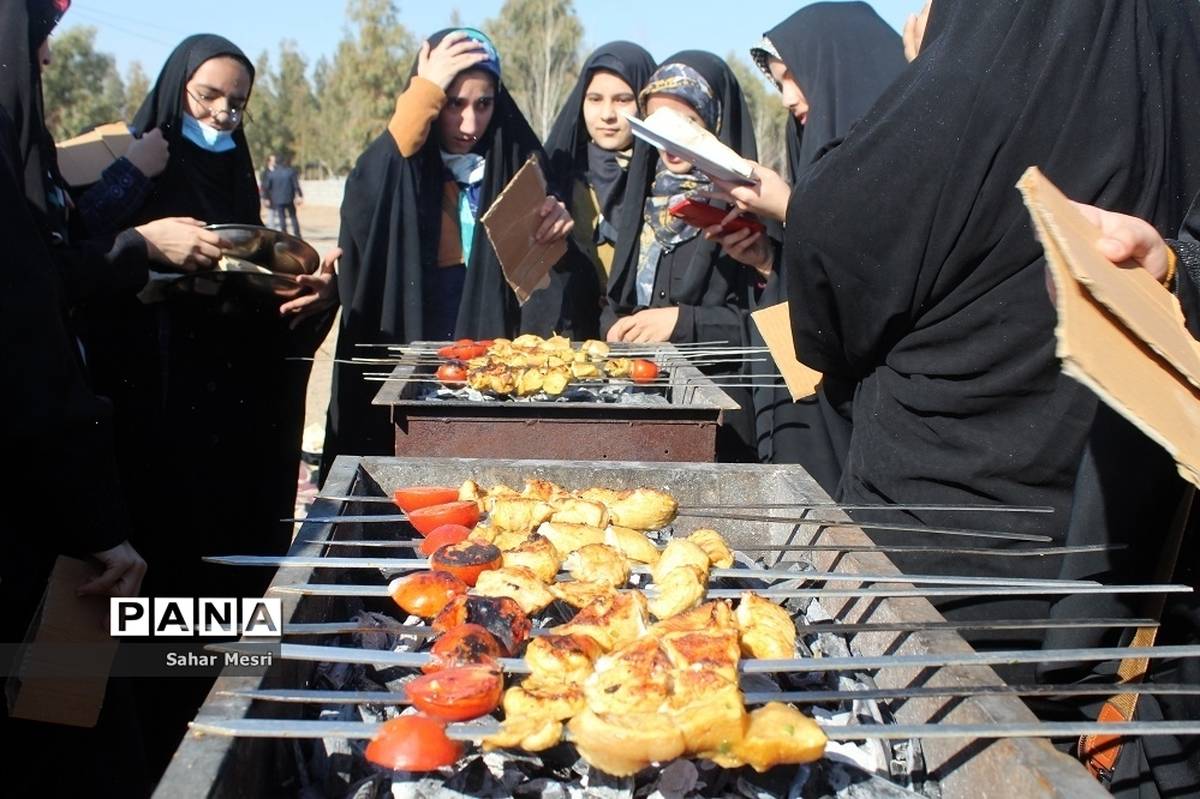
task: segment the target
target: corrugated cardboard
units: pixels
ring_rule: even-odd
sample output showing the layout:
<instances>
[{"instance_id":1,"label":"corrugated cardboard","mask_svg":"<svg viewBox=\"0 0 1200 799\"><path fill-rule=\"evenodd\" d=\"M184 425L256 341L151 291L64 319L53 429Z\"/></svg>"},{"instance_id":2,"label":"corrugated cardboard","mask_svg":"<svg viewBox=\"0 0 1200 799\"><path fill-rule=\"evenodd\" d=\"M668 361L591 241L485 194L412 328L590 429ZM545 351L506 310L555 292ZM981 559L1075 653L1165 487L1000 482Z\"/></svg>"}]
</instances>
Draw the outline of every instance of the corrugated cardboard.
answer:
<instances>
[{"instance_id":1,"label":"corrugated cardboard","mask_svg":"<svg viewBox=\"0 0 1200 799\"><path fill-rule=\"evenodd\" d=\"M566 254L567 246L565 238L548 244L538 244L533 238L544 220L539 213L547 196L546 181L536 157L530 157L491 205L481 220L496 252L506 279L522 306L533 292L548 285L550 269Z\"/></svg>"},{"instance_id":2,"label":"corrugated cardboard","mask_svg":"<svg viewBox=\"0 0 1200 799\"><path fill-rule=\"evenodd\" d=\"M1093 389L1100 398L1166 449L1174 457L1182 478L1200 486L1200 347L1187 330L1178 300L1142 268L1117 268L1095 248L1098 232L1036 168L1030 168L1018 184L1044 247L1055 287L1058 314L1057 349L1064 372Z\"/></svg>"},{"instance_id":3,"label":"corrugated cardboard","mask_svg":"<svg viewBox=\"0 0 1200 799\"><path fill-rule=\"evenodd\" d=\"M92 728L96 725L104 700L107 684L107 676L67 677L80 657L88 658L88 675L106 672L116 654L118 642L110 636L106 617L109 603L106 597L78 597L75 592L79 586L97 576L100 572L91 563L59 556L52 571L38 618L34 621L19 676L11 677L6 688L12 717L63 725ZM56 676L39 678L39 674Z\"/></svg>"},{"instance_id":4,"label":"corrugated cardboard","mask_svg":"<svg viewBox=\"0 0 1200 799\"><path fill-rule=\"evenodd\" d=\"M794 401L813 395L822 379L822 374L804 365L796 358L794 340L792 332L789 304L787 301L753 312L751 316L770 352Z\"/></svg>"},{"instance_id":5,"label":"corrugated cardboard","mask_svg":"<svg viewBox=\"0 0 1200 799\"><path fill-rule=\"evenodd\" d=\"M85 186L97 182L106 168L127 152L134 138L124 123L118 122L100 126L82 135L56 145L59 170L70 186Z\"/></svg>"}]
</instances>

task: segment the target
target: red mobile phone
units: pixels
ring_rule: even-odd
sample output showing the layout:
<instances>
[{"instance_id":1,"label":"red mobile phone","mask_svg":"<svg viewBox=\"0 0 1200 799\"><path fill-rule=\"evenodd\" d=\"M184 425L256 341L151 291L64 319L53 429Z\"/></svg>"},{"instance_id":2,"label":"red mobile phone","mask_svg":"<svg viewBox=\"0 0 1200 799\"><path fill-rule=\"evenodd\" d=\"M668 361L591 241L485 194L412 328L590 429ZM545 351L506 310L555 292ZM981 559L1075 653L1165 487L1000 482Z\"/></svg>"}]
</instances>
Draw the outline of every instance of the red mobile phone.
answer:
<instances>
[{"instance_id":1,"label":"red mobile phone","mask_svg":"<svg viewBox=\"0 0 1200 799\"><path fill-rule=\"evenodd\" d=\"M686 198L669 207L669 211L672 215L683 220L694 227L703 228L718 224L728 214L728 210L724 210L704 202L690 198ZM724 233L730 233L749 228L752 232L765 232L765 226L753 216L742 216L734 219L727 224L722 229Z\"/></svg>"}]
</instances>

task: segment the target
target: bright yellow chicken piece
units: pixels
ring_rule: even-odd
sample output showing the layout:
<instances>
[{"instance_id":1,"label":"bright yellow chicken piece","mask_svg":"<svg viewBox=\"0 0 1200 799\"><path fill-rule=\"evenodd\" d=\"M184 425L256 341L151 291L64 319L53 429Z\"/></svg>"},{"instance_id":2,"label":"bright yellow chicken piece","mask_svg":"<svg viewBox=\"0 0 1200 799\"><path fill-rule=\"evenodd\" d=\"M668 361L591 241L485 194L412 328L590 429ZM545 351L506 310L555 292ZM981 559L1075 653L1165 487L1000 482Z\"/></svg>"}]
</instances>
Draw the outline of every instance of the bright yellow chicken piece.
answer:
<instances>
[{"instance_id":1,"label":"bright yellow chicken piece","mask_svg":"<svg viewBox=\"0 0 1200 799\"><path fill-rule=\"evenodd\" d=\"M522 496L539 499L552 504L571 498L571 494L568 490L557 484L550 481L533 478L526 481Z\"/></svg>"},{"instance_id":2,"label":"bright yellow chicken piece","mask_svg":"<svg viewBox=\"0 0 1200 799\"><path fill-rule=\"evenodd\" d=\"M556 680L542 680L535 678L526 678L523 682L506 690L502 702L506 718L534 718L542 720L561 721L569 718L583 711L587 707L583 686Z\"/></svg>"},{"instance_id":3,"label":"bright yellow chicken piece","mask_svg":"<svg viewBox=\"0 0 1200 799\"><path fill-rule=\"evenodd\" d=\"M541 582L548 584L554 581L562 565L561 559L557 551L550 541L543 536L534 533L525 538L519 545L507 550L502 550L502 564L505 568L514 567L524 567L533 572Z\"/></svg>"},{"instance_id":4,"label":"bright yellow chicken piece","mask_svg":"<svg viewBox=\"0 0 1200 799\"><path fill-rule=\"evenodd\" d=\"M586 545L604 543L604 531L598 527L579 524L552 522L545 522L537 528L537 533L547 538L561 555L565 556Z\"/></svg>"},{"instance_id":5,"label":"bright yellow chicken piece","mask_svg":"<svg viewBox=\"0 0 1200 799\"><path fill-rule=\"evenodd\" d=\"M592 673L595 662L604 652L593 638L580 634L552 634L531 638L526 648L525 658L533 676L544 682L559 680L563 682L582 684Z\"/></svg>"},{"instance_id":6,"label":"bright yellow chicken piece","mask_svg":"<svg viewBox=\"0 0 1200 799\"><path fill-rule=\"evenodd\" d=\"M549 586L550 592L558 599L577 609L581 609L600 599L608 597L614 594L617 589L606 583L575 580L556 582Z\"/></svg>"},{"instance_id":7,"label":"bright yellow chicken piece","mask_svg":"<svg viewBox=\"0 0 1200 799\"><path fill-rule=\"evenodd\" d=\"M482 746L485 751L514 748L536 753L551 748L560 742L564 725L559 721L551 721L530 717L511 717L501 722L499 730L496 734L482 738Z\"/></svg>"},{"instance_id":8,"label":"bright yellow chicken piece","mask_svg":"<svg viewBox=\"0 0 1200 799\"><path fill-rule=\"evenodd\" d=\"M527 368L517 371L516 392L517 396L531 396L543 391L543 374L538 368Z\"/></svg>"},{"instance_id":9,"label":"bright yellow chicken piece","mask_svg":"<svg viewBox=\"0 0 1200 799\"><path fill-rule=\"evenodd\" d=\"M662 636L674 632L713 631L736 630L733 613L728 602L724 600L715 600L703 604L691 610L683 612L658 622L651 627L650 634Z\"/></svg>"},{"instance_id":10,"label":"bright yellow chicken piece","mask_svg":"<svg viewBox=\"0 0 1200 799\"><path fill-rule=\"evenodd\" d=\"M563 564L575 580L606 584L615 587L624 586L630 577L630 563L619 550L604 544L589 544L578 549L568 555Z\"/></svg>"},{"instance_id":11,"label":"bright yellow chicken piece","mask_svg":"<svg viewBox=\"0 0 1200 799\"><path fill-rule=\"evenodd\" d=\"M594 712L620 714L656 712L671 694L674 680L672 664L655 638L641 638L596 661L593 674L585 681L584 690L588 708Z\"/></svg>"},{"instance_id":12,"label":"bright yellow chicken piece","mask_svg":"<svg viewBox=\"0 0 1200 799\"><path fill-rule=\"evenodd\" d=\"M549 369L543 377L543 384L542 389L547 395L554 396L558 396L565 392L571 381L571 371L565 366Z\"/></svg>"},{"instance_id":13,"label":"bright yellow chicken piece","mask_svg":"<svg viewBox=\"0 0 1200 799\"><path fill-rule=\"evenodd\" d=\"M707 583L705 574L691 565L684 565L667 573L660 580L656 577L654 586L655 590L653 597L647 605L654 618L665 619L698 606L706 595Z\"/></svg>"},{"instance_id":14,"label":"bright yellow chicken piece","mask_svg":"<svg viewBox=\"0 0 1200 799\"><path fill-rule=\"evenodd\" d=\"M743 739L749 723L743 696L736 684L715 675L687 675L691 678L700 677L704 682L695 686L690 692L677 694L669 701L666 711L683 736L686 753L703 757L730 751Z\"/></svg>"},{"instance_id":15,"label":"bright yellow chicken piece","mask_svg":"<svg viewBox=\"0 0 1200 799\"><path fill-rule=\"evenodd\" d=\"M677 502L668 494L654 490L643 488L621 491L599 488L582 492L582 498L602 503L607 506L611 522L616 525L644 531L659 529L665 526L675 519L678 508Z\"/></svg>"},{"instance_id":16,"label":"bright yellow chicken piece","mask_svg":"<svg viewBox=\"0 0 1200 799\"><path fill-rule=\"evenodd\" d=\"M592 638L608 653L643 636L650 625L646 598L640 590L614 593L599 598L581 610L567 623L556 628L558 634L582 634Z\"/></svg>"},{"instance_id":17,"label":"bright yellow chicken piece","mask_svg":"<svg viewBox=\"0 0 1200 799\"><path fill-rule=\"evenodd\" d=\"M593 358L598 359L606 358L610 352L610 347L605 341L590 339L583 342L580 347L581 352Z\"/></svg>"},{"instance_id":18,"label":"bright yellow chicken piece","mask_svg":"<svg viewBox=\"0 0 1200 799\"><path fill-rule=\"evenodd\" d=\"M719 568L730 568L734 562L734 555L723 538L717 531L709 529L698 529L691 534L685 539L700 547L707 555L712 566Z\"/></svg>"},{"instance_id":19,"label":"bright yellow chicken piece","mask_svg":"<svg viewBox=\"0 0 1200 799\"><path fill-rule=\"evenodd\" d=\"M795 623L784 608L751 592L744 592L734 615L740 633L741 649L747 656L762 659L790 659L795 657L797 637Z\"/></svg>"},{"instance_id":20,"label":"bright yellow chicken piece","mask_svg":"<svg viewBox=\"0 0 1200 799\"><path fill-rule=\"evenodd\" d=\"M609 715L599 714L586 710L568 723L567 728L579 753L591 766L615 776L631 776L652 763L670 761L682 755L686 749L682 734L669 718L658 713Z\"/></svg>"},{"instance_id":21,"label":"bright yellow chicken piece","mask_svg":"<svg viewBox=\"0 0 1200 799\"><path fill-rule=\"evenodd\" d=\"M606 373L613 378L629 378L632 368L632 360L627 358L615 358L606 361L604 368Z\"/></svg>"},{"instance_id":22,"label":"bright yellow chicken piece","mask_svg":"<svg viewBox=\"0 0 1200 799\"><path fill-rule=\"evenodd\" d=\"M697 671L718 675L733 683L737 682L737 666L740 659L740 648L736 629L675 632L665 634L658 639L673 667L681 671Z\"/></svg>"},{"instance_id":23,"label":"bright yellow chicken piece","mask_svg":"<svg viewBox=\"0 0 1200 799\"><path fill-rule=\"evenodd\" d=\"M827 739L819 725L792 706L774 701L749 713L749 722L743 739L733 746L731 759L711 758L724 767L748 764L761 773L781 764L795 765L816 761L823 756Z\"/></svg>"},{"instance_id":24,"label":"bright yellow chicken piece","mask_svg":"<svg viewBox=\"0 0 1200 799\"><path fill-rule=\"evenodd\" d=\"M554 597L535 573L526 567L510 567L484 571L478 576L474 591L476 595L490 597L507 597L515 601L527 615L532 615L544 609L554 601Z\"/></svg>"},{"instance_id":25,"label":"bright yellow chicken piece","mask_svg":"<svg viewBox=\"0 0 1200 799\"><path fill-rule=\"evenodd\" d=\"M534 334L523 334L512 340L512 347L519 349L539 349L547 342L542 337Z\"/></svg>"},{"instance_id":26,"label":"bright yellow chicken piece","mask_svg":"<svg viewBox=\"0 0 1200 799\"><path fill-rule=\"evenodd\" d=\"M577 361L571 364L571 373L574 378L580 380L592 380L599 379L602 375L598 367L594 364L586 361L582 362Z\"/></svg>"},{"instance_id":27,"label":"bright yellow chicken piece","mask_svg":"<svg viewBox=\"0 0 1200 799\"><path fill-rule=\"evenodd\" d=\"M651 571L656 583L661 581L671 572L686 566L696 569L706 582L710 563L707 553L696 544L686 539L671 539Z\"/></svg>"},{"instance_id":28,"label":"bright yellow chicken piece","mask_svg":"<svg viewBox=\"0 0 1200 799\"><path fill-rule=\"evenodd\" d=\"M658 562L661 553L651 540L642 532L614 525L610 525L605 531L604 543L620 550L630 560L652 566Z\"/></svg>"},{"instance_id":29,"label":"bright yellow chicken piece","mask_svg":"<svg viewBox=\"0 0 1200 799\"><path fill-rule=\"evenodd\" d=\"M555 523L578 524L603 529L608 523L608 509L602 504L572 497L566 498L560 498L554 501L555 510L550 520Z\"/></svg>"},{"instance_id":30,"label":"bright yellow chicken piece","mask_svg":"<svg viewBox=\"0 0 1200 799\"><path fill-rule=\"evenodd\" d=\"M499 530L528 533L535 529L544 522L548 521L554 512L554 508L542 500L517 496L519 497L501 497L494 500L491 506L488 518L489 524Z\"/></svg>"}]
</instances>

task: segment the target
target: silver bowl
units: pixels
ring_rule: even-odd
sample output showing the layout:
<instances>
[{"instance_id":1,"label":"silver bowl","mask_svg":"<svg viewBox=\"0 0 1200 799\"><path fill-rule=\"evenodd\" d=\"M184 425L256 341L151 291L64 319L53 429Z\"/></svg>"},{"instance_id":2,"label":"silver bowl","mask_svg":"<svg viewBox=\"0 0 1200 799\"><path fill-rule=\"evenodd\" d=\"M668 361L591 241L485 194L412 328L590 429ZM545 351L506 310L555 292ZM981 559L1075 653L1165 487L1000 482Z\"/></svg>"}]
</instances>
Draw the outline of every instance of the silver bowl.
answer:
<instances>
[{"instance_id":1,"label":"silver bowl","mask_svg":"<svg viewBox=\"0 0 1200 799\"><path fill-rule=\"evenodd\" d=\"M282 302L296 297L307 291L296 283L295 276L315 273L320 268L320 257L313 247L298 237L263 226L242 224L212 224L205 228L218 233L229 246L223 249L222 256L215 269L188 274L171 281L167 291L168 296L191 295L226 297L244 295L252 299L272 299Z\"/></svg>"}]
</instances>

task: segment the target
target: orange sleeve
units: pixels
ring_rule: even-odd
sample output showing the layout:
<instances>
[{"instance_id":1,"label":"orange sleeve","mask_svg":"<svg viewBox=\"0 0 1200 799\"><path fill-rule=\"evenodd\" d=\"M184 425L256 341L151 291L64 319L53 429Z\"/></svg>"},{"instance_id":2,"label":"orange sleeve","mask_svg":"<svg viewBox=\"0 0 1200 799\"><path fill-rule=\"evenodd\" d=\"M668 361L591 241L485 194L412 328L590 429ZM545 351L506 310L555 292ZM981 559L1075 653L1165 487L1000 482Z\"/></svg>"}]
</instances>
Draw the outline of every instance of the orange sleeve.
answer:
<instances>
[{"instance_id":1,"label":"orange sleeve","mask_svg":"<svg viewBox=\"0 0 1200 799\"><path fill-rule=\"evenodd\" d=\"M446 101L446 96L442 89L433 82L418 76L414 76L408 88L397 98L394 113L388 124L388 129L396 143L401 155L407 158L417 153L426 142L433 122L437 117Z\"/></svg>"}]
</instances>

